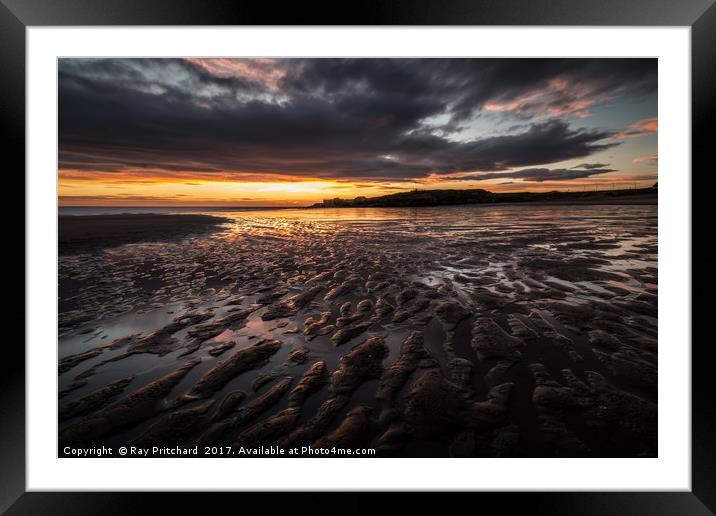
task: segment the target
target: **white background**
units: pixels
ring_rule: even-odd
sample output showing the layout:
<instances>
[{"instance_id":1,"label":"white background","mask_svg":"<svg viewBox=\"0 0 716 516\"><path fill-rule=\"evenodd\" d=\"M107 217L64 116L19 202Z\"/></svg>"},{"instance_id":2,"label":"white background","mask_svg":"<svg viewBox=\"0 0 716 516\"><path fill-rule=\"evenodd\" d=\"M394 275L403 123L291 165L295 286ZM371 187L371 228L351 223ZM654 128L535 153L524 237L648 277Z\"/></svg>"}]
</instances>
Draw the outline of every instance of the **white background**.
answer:
<instances>
[{"instance_id":1,"label":"white background","mask_svg":"<svg viewBox=\"0 0 716 516\"><path fill-rule=\"evenodd\" d=\"M44 28L28 28L27 35L27 257L27 490L240 490L364 489L398 490L690 490L690 173L690 28L404 28ZM538 57L659 57L659 312L659 458L643 459L407 459L367 458L285 459L273 458L209 459L57 459L57 256L56 252L57 108L57 57L61 56L175 56L243 56L264 57L313 56Z\"/></svg>"}]
</instances>

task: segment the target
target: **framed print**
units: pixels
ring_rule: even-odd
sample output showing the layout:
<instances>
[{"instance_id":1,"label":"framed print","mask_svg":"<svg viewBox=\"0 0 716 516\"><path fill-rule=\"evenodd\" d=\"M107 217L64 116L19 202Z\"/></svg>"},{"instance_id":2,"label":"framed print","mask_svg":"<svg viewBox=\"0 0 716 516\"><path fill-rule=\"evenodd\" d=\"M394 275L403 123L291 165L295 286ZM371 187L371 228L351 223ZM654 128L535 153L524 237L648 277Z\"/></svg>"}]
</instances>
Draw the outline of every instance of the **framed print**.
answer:
<instances>
[{"instance_id":1,"label":"framed print","mask_svg":"<svg viewBox=\"0 0 716 516\"><path fill-rule=\"evenodd\" d=\"M2 1L3 121L8 153L26 173L26 350L11 349L3 399L2 509L10 514L124 512L163 491L439 491L475 493L485 503L550 513L710 514L716 506L710 364L707 348L692 338L692 168L705 162L707 129L712 124L716 9L711 2L606 4L586 1L568 6L545 2L414 4L370 3L351 19L313 17L316 9L275 11L252 4L186 2L170 12L160 2L91 4ZM337 501L369 509L374 495L343 493ZM181 513L195 513L204 504L179 498Z\"/></svg>"}]
</instances>

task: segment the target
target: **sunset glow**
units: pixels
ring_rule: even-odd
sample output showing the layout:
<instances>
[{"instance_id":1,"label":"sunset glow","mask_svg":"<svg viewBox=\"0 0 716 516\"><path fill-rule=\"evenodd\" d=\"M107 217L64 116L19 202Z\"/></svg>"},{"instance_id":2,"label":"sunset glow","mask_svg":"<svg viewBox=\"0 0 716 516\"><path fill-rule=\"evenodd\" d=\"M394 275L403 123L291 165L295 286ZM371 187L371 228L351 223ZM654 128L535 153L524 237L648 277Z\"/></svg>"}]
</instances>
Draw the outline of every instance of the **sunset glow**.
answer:
<instances>
[{"instance_id":1,"label":"sunset glow","mask_svg":"<svg viewBox=\"0 0 716 516\"><path fill-rule=\"evenodd\" d=\"M649 59L418 59L266 59L194 58L190 59L61 59L59 69L59 204L63 206L160 205L221 206L303 206L329 198L385 195L405 190L482 188L493 191L538 191L650 187L657 179L656 64Z\"/></svg>"}]
</instances>

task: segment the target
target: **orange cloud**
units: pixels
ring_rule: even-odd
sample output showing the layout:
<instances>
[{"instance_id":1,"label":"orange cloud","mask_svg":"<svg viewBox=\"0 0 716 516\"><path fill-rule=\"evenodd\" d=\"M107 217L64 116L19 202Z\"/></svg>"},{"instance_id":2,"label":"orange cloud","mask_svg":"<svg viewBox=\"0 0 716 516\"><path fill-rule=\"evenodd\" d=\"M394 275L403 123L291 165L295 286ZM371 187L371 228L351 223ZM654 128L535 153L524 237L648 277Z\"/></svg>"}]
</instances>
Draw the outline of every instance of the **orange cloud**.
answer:
<instances>
[{"instance_id":1,"label":"orange cloud","mask_svg":"<svg viewBox=\"0 0 716 516\"><path fill-rule=\"evenodd\" d=\"M625 139L638 137L659 132L658 131L658 119L655 117L633 123L626 129L614 136L616 138Z\"/></svg>"},{"instance_id":2,"label":"orange cloud","mask_svg":"<svg viewBox=\"0 0 716 516\"><path fill-rule=\"evenodd\" d=\"M610 99L606 96L594 93L590 88L570 83L566 80L561 78L556 78L549 81L545 87L529 92L509 101L487 101L483 107L486 111L501 112L510 111L555 117L571 115L580 118L585 118L591 115L589 108L598 103Z\"/></svg>"},{"instance_id":3,"label":"orange cloud","mask_svg":"<svg viewBox=\"0 0 716 516\"><path fill-rule=\"evenodd\" d=\"M211 58L187 58L186 61L195 65L203 69L216 77L225 78L231 77L247 79L260 84L274 91L278 89L281 81L286 74L286 70L279 66L276 60L267 58L245 59Z\"/></svg>"},{"instance_id":4,"label":"orange cloud","mask_svg":"<svg viewBox=\"0 0 716 516\"><path fill-rule=\"evenodd\" d=\"M632 161L634 163L641 163L643 162L654 163L658 162L658 154L654 154L644 155L635 157Z\"/></svg>"}]
</instances>

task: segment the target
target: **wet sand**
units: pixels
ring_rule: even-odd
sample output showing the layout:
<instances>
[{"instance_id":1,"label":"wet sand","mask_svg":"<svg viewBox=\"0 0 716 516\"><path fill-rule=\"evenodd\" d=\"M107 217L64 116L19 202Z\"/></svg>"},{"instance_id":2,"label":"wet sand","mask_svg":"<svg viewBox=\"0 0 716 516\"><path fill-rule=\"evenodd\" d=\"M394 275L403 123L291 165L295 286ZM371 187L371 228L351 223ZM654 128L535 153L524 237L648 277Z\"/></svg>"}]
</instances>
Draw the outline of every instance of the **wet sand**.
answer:
<instances>
[{"instance_id":1,"label":"wet sand","mask_svg":"<svg viewBox=\"0 0 716 516\"><path fill-rule=\"evenodd\" d=\"M171 240L106 247L106 241L60 257L59 370L60 444L104 445L193 445L363 447L376 448L378 456L654 457L657 452L657 206L507 206L425 208L290 210L244 213L212 212L227 219L213 231L174 235Z\"/></svg>"},{"instance_id":2,"label":"wet sand","mask_svg":"<svg viewBox=\"0 0 716 516\"><path fill-rule=\"evenodd\" d=\"M60 255L82 253L109 247L138 242L170 240L213 229L227 220L207 215L192 215L180 214L172 215L150 214L119 214L117 215L68 216L58 216L58 242Z\"/></svg>"}]
</instances>

